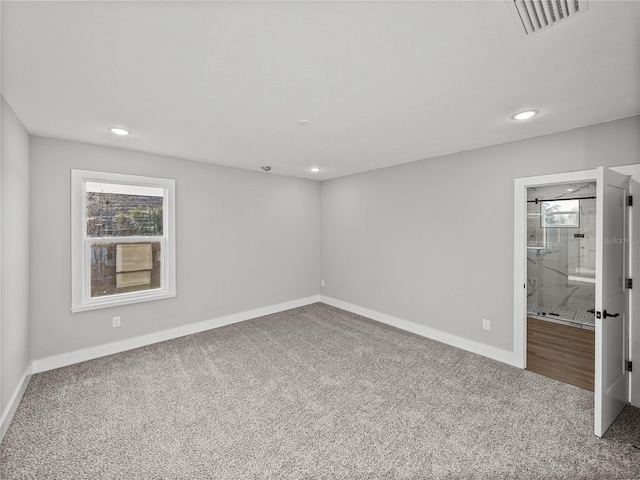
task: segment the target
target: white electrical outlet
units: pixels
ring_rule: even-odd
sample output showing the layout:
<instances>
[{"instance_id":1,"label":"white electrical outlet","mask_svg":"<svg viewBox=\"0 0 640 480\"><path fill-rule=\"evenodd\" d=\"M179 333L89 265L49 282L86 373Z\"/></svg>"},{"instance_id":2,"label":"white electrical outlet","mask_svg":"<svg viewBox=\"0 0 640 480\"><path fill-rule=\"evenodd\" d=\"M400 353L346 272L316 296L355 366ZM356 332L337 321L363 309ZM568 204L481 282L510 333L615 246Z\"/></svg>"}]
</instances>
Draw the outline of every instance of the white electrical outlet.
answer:
<instances>
[{"instance_id":1,"label":"white electrical outlet","mask_svg":"<svg viewBox=\"0 0 640 480\"><path fill-rule=\"evenodd\" d=\"M121 325L121 317L119 316L117 316L112 318L112 325L115 329L115 327L120 327Z\"/></svg>"},{"instance_id":2,"label":"white electrical outlet","mask_svg":"<svg viewBox=\"0 0 640 480\"><path fill-rule=\"evenodd\" d=\"M490 320L484 319L482 321L482 328L485 330L490 331Z\"/></svg>"},{"instance_id":3,"label":"white electrical outlet","mask_svg":"<svg viewBox=\"0 0 640 480\"><path fill-rule=\"evenodd\" d=\"M323 280L321 280L321 286L324 287L325 285L325 281Z\"/></svg>"}]
</instances>

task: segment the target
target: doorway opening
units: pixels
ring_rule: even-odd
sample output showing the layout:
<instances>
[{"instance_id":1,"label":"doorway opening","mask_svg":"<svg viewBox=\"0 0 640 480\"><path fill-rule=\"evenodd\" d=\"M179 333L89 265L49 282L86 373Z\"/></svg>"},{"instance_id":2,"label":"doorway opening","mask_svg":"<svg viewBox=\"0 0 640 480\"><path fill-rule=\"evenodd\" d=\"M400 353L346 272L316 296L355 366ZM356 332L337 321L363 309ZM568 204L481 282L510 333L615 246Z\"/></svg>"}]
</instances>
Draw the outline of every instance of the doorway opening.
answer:
<instances>
[{"instance_id":1,"label":"doorway opening","mask_svg":"<svg viewBox=\"0 0 640 480\"><path fill-rule=\"evenodd\" d=\"M596 208L596 183L592 181L563 184L527 187L527 343L526 369L591 391L594 391L595 356Z\"/></svg>"},{"instance_id":2,"label":"doorway opening","mask_svg":"<svg viewBox=\"0 0 640 480\"><path fill-rule=\"evenodd\" d=\"M629 284L627 275L629 256L630 232L628 228L630 176L602 167L590 170L514 179L514 361L521 368L528 368L527 348L529 332L527 319L542 320L545 326L562 322L574 331L589 331L589 321L578 322L579 317L592 312L581 313L586 305L576 301L571 290L582 290L588 299L591 274L595 280L595 302L593 311L595 328L594 377L594 433L601 437L629 401L630 382L629 341ZM536 220L529 218L529 193L547 188L574 188L566 185L595 183L595 263L592 269L588 255L578 263L576 254L571 262L569 253L557 253L556 257L563 257L568 267L555 273L563 278L560 291L564 296L559 303L546 301L554 295L544 290L547 282L532 284L535 278L528 276L529 250L543 250L553 244L562 244L565 238L569 246L569 229L577 229L580 221L579 204L561 203L557 206L557 197L549 204L541 205ZM574 249L585 246L588 251L588 243L579 236L573 242ZM530 232L532 221L539 221L540 231ZM543 270L549 270L543 259L541 265ZM575 308L569 310L570 301ZM575 231L580 236L585 232Z\"/></svg>"}]
</instances>

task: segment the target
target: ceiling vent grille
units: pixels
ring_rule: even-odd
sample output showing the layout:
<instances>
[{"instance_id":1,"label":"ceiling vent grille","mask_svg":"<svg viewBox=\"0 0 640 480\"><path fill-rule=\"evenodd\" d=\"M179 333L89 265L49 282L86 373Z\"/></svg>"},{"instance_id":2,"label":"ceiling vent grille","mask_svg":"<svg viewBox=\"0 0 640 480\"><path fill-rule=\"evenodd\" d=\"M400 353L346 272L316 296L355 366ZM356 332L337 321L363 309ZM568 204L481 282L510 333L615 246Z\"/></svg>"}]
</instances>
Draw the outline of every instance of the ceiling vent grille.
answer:
<instances>
[{"instance_id":1,"label":"ceiling vent grille","mask_svg":"<svg viewBox=\"0 0 640 480\"><path fill-rule=\"evenodd\" d=\"M536 33L561 22L578 14L588 10L588 0L513 0L510 4L512 9L512 13L521 33L526 36Z\"/></svg>"}]
</instances>

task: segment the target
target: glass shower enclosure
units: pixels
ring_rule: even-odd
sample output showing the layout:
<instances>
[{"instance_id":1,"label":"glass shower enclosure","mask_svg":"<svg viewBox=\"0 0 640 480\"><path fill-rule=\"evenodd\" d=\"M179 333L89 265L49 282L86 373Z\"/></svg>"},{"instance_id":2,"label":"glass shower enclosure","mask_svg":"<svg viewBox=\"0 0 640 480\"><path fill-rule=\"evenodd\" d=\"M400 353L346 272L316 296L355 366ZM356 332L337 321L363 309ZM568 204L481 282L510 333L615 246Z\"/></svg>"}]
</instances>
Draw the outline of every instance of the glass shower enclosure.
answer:
<instances>
[{"instance_id":1,"label":"glass shower enclosure","mask_svg":"<svg viewBox=\"0 0 640 480\"><path fill-rule=\"evenodd\" d=\"M528 188L527 261L527 308L528 316L557 321L587 328L594 328L595 288L595 269L596 187L594 182L586 183L557 185Z\"/></svg>"}]
</instances>

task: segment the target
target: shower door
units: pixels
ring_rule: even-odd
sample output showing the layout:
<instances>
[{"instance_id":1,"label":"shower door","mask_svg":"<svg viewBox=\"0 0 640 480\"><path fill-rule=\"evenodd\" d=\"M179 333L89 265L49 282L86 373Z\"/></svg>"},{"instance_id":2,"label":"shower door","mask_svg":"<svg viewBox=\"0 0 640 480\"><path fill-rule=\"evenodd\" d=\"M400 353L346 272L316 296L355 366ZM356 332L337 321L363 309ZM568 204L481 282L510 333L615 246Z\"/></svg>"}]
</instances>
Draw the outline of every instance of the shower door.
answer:
<instances>
[{"instance_id":1,"label":"shower door","mask_svg":"<svg viewBox=\"0 0 640 480\"><path fill-rule=\"evenodd\" d=\"M600 166L597 170L597 189L596 308L595 383L595 412L594 433L598 436L602 436L628 402L629 377L627 369L628 335L626 268L628 247L627 230L627 205L629 177Z\"/></svg>"}]
</instances>

